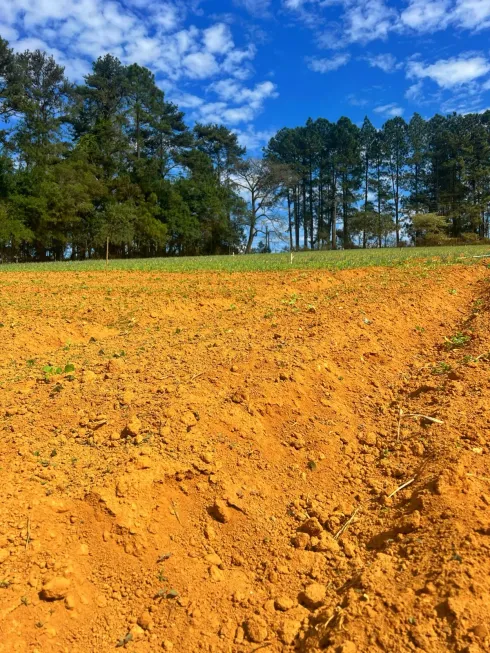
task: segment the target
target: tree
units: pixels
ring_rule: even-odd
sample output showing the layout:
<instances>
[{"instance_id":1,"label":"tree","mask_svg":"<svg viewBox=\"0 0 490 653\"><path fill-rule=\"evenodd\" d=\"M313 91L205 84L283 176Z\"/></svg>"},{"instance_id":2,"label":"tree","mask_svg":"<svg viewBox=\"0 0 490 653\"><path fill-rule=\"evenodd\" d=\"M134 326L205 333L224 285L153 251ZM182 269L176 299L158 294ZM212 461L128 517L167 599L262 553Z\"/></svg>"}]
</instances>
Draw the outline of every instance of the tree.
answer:
<instances>
[{"instance_id":1,"label":"tree","mask_svg":"<svg viewBox=\"0 0 490 653\"><path fill-rule=\"evenodd\" d=\"M408 142L407 123L400 117L396 117L389 120L384 124L382 132L385 145L386 161L386 168L391 184L392 199L394 211L395 225L396 246L400 246L400 240L401 218L400 212L401 206L401 196L405 179L404 174L407 161L408 151Z\"/></svg>"},{"instance_id":2,"label":"tree","mask_svg":"<svg viewBox=\"0 0 490 653\"><path fill-rule=\"evenodd\" d=\"M363 197L364 201L363 210L364 218L361 224L362 234L362 245L365 249L367 245L368 232L373 221L374 213L373 209L368 200L369 196L371 177L371 169L375 153L376 137L377 135L376 130L368 118L365 117L360 133L361 153L363 169Z\"/></svg>"},{"instance_id":3,"label":"tree","mask_svg":"<svg viewBox=\"0 0 490 653\"><path fill-rule=\"evenodd\" d=\"M21 162L29 169L54 163L68 149L62 139L62 127L67 119L67 106L72 88L64 75L64 69L56 63L53 57L37 50L33 52L27 51L17 56L18 84L19 86L13 102L14 111L18 118L14 134L14 140L19 152Z\"/></svg>"},{"instance_id":4,"label":"tree","mask_svg":"<svg viewBox=\"0 0 490 653\"><path fill-rule=\"evenodd\" d=\"M245 252L250 254L254 239L257 234L260 220L266 220L271 218L271 211L277 204L280 198L280 178L277 167L266 159L255 159L251 158L237 165L234 174L234 182L247 196L248 208L246 212L246 225L248 229L248 236Z\"/></svg>"},{"instance_id":5,"label":"tree","mask_svg":"<svg viewBox=\"0 0 490 653\"><path fill-rule=\"evenodd\" d=\"M350 225L350 217L355 211L353 206L357 198L357 190L359 189L362 170L360 154L360 129L347 118L343 117L336 124L334 132L334 140L336 153L335 160L340 187L342 213L343 221L343 245L345 249L352 247ZM334 193L336 198L336 187Z\"/></svg>"}]
</instances>

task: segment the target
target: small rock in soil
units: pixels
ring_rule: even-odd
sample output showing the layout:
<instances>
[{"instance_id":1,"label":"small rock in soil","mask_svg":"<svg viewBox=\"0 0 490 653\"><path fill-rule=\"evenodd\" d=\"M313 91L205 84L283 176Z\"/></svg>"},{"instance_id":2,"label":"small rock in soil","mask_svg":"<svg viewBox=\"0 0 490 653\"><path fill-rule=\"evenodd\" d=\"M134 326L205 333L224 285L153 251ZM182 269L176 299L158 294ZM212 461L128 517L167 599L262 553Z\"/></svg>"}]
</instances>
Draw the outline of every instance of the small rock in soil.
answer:
<instances>
[{"instance_id":1,"label":"small rock in soil","mask_svg":"<svg viewBox=\"0 0 490 653\"><path fill-rule=\"evenodd\" d=\"M143 630L147 630L151 627L152 623L152 619L150 613L146 611L140 615L137 621L137 623Z\"/></svg>"},{"instance_id":2,"label":"small rock in soil","mask_svg":"<svg viewBox=\"0 0 490 653\"><path fill-rule=\"evenodd\" d=\"M300 532L305 533L311 536L319 537L323 531L322 526L317 518L313 517L308 519L302 523L298 530Z\"/></svg>"},{"instance_id":3,"label":"small rock in soil","mask_svg":"<svg viewBox=\"0 0 490 653\"><path fill-rule=\"evenodd\" d=\"M299 533L292 539L292 543L295 548L303 550L307 548L310 543L310 536L306 533Z\"/></svg>"},{"instance_id":4,"label":"small rock in soil","mask_svg":"<svg viewBox=\"0 0 490 653\"><path fill-rule=\"evenodd\" d=\"M123 432L128 435L133 437L137 436L140 432L142 426L141 422L137 416L133 416L127 424Z\"/></svg>"},{"instance_id":5,"label":"small rock in soil","mask_svg":"<svg viewBox=\"0 0 490 653\"><path fill-rule=\"evenodd\" d=\"M225 501L221 500L216 500L212 507L211 506L210 512L214 519L222 523L226 523L230 521L232 516L231 511L228 507Z\"/></svg>"},{"instance_id":6,"label":"small rock in soil","mask_svg":"<svg viewBox=\"0 0 490 653\"><path fill-rule=\"evenodd\" d=\"M60 600L65 598L71 585L71 581L69 579L62 577L55 577L43 585L41 592L41 599L49 601Z\"/></svg>"},{"instance_id":7,"label":"small rock in soil","mask_svg":"<svg viewBox=\"0 0 490 653\"><path fill-rule=\"evenodd\" d=\"M325 600L326 589L325 586L318 583L313 583L309 585L299 594L298 599L301 604L310 609L314 610L320 607L324 604Z\"/></svg>"},{"instance_id":8,"label":"small rock in soil","mask_svg":"<svg viewBox=\"0 0 490 653\"><path fill-rule=\"evenodd\" d=\"M278 634L280 639L284 644L288 645L292 645L298 634L301 627L301 622L296 620L288 619L284 619L280 626L278 630Z\"/></svg>"},{"instance_id":9,"label":"small rock in soil","mask_svg":"<svg viewBox=\"0 0 490 653\"><path fill-rule=\"evenodd\" d=\"M248 640L255 643L260 643L264 641L267 637L268 633L267 629L267 625L264 619L258 616L253 616L243 623L245 634Z\"/></svg>"},{"instance_id":10,"label":"small rock in soil","mask_svg":"<svg viewBox=\"0 0 490 653\"><path fill-rule=\"evenodd\" d=\"M282 611L286 611L292 608L294 604L294 601L288 597L282 596L280 596L275 600L274 605L277 610Z\"/></svg>"}]
</instances>

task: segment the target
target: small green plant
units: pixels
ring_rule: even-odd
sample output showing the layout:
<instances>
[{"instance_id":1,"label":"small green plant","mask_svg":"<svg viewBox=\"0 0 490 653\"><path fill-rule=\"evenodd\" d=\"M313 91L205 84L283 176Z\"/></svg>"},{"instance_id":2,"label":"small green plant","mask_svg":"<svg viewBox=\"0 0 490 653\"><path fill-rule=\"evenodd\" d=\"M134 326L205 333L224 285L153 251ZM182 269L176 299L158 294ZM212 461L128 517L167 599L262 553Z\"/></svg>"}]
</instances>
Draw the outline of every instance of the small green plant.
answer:
<instances>
[{"instance_id":1,"label":"small green plant","mask_svg":"<svg viewBox=\"0 0 490 653\"><path fill-rule=\"evenodd\" d=\"M450 350L464 347L471 339L471 337L464 334L458 331L455 335L450 338L445 338L446 348Z\"/></svg>"},{"instance_id":2,"label":"small green plant","mask_svg":"<svg viewBox=\"0 0 490 653\"><path fill-rule=\"evenodd\" d=\"M62 368L60 367L49 365L45 365L42 370L46 376L46 378L48 378L53 375L58 375L62 373Z\"/></svg>"},{"instance_id":3,"label":"small green plant","mask_svg":"<svg viewBox=\"0 0 490 653\"><path fill-rule=\"evenodd\" d=\"M416 327L415 325L415 330L419 333L423 333L425 332L425 328L422 327L417 325Z\"/></svg>"},{"instance_id":4,"label":"small green plant","mask_svg":"<svg viewBox=\"0 0 490 653\"><path fill-rule=\"evenodd\" d=\"M443 361L441 361L434 366L430 372L434 375L442 375L451 371L451 366Z\"/></svg>"},{"instance_id":5,"label":"small green plant","mask_svg":"<svg viewBox=\"0 0 490 653\"><path fill-rule=\"evenodd\" d=\"M448 294L455 295L457 294L457 290L455 289L450 289L448 292L450 293Z\"/></svg>"},{"instance_id":6,"label":"small green plant","mask_svg":"<svg viewBox=\"0 0 490 653\"><path fill-rule=\"evenodd\" d=\"M42 368L43 373L44 373L47 380L52 376L63 374L69 374L75 370L75 366L71 363L67 363L64 368L57 366L51 365L47 365Z\"/></svg>"}]
</instances>

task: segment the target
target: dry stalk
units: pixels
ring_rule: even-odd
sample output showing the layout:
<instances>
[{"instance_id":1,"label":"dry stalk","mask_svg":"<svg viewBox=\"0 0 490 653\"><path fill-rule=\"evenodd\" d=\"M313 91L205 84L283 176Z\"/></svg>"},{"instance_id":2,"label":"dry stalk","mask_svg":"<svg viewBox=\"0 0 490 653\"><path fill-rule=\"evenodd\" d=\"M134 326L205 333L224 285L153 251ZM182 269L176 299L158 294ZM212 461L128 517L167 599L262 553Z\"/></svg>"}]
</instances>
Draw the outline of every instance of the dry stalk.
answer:
<instances>
[{"instance_id":1,"label":"dry stalk","mask_svg":"<svg viewBox=\"0 0 490 653\"><path fill-rule=\"evenodd\" d=\"M404 483L397 488L389 495L388 494L388 498L392 498L395 495L400 491L405 488L411 484L415 481L415 477Z\"/></svg>"},{"instance_id":2,"label":"dry stalk","mask_svg":"<svg viewBox=\"0 0 490 653\"><path fill-rule=\"evenodd\" d=\"M340 538L345 531L354 520L356 516L360 509L359 505L354 511L351 516L339 530L335 535L334 538L336 540L340 539Z\"/></svg>"},{"instance_id":3,"label":"dry stalk","mask_svg":"<svg viewBox=\"0 0 490 653\"><path fill-rule=\"evenodd\" d=\"M27 518L27 530L26 537L25 550L27 551L30 540L30 515L28 515Z\"/></svg>"},{"instance_id":4,"label":"dry stalk","mask_svg":"<svg viewBox=\"0 0 490 653\"><path fill-rule=\"evenodd\" d=\"M408 413L404 415L406 416L404 417L414 417L423 418L434 423L440 424L444 424L443 420L422 414Z\"/></svg>"},{"instance_id":5,"label":"dry stalk","mask_svg":"<svg viewBox=\"0 0 490 653\"><path fill-rule=\"evenodd\" d=\"M443 424L443 421L433 417L422 414L412 413L404 413L401 407L399 410L399 415L397 429L397 440L396 438L397 443L400 442L401 429L401 425L402 419L410 417L423 418L431 422L439 424Z\"/></svg>"},{"instance_id":6,"label":"dry stalk","mask_svg":"<svg viewBox=\"0 0 490 653\"><path fill-rule=\"evenodd\" d=\"M172 513L176 518L180 525L182 525L180 518L175 501L172 498L171 503L173 509Z\"/></svg>"}]
</instances>

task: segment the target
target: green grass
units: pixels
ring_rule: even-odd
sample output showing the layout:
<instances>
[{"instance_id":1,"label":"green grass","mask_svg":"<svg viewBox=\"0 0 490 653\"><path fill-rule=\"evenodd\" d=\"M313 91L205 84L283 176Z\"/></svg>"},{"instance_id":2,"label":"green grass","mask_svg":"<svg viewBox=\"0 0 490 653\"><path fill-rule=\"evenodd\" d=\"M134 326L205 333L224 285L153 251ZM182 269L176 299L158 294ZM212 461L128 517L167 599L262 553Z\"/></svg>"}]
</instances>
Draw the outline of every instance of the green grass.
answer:
<instances>
[{"instance_id":1,"label":"green grass","mask_svg":"<svg viewBox=\"0 0 490 653\"><path fill-rule=\"evenodd\" d=\"M137 259L116 259L109 262L109 270L172 272L215 271L232 272L277 271L294 269L303 270L313 270L326 269L332 271L353 268L377 266L394 267L416 262L427 266L458 263L471 264L482 260L471 257L490 253L490 245L473 245L469 246L419 248L393 248L333 251L308 251L295 253L291 265L289 253L264 254L229 256L213 256ZM105 260L92 260L90 261L6 264L0 265L0 272L83 271L99 271L105 269Z\"/></svg>"}]
</instances>

